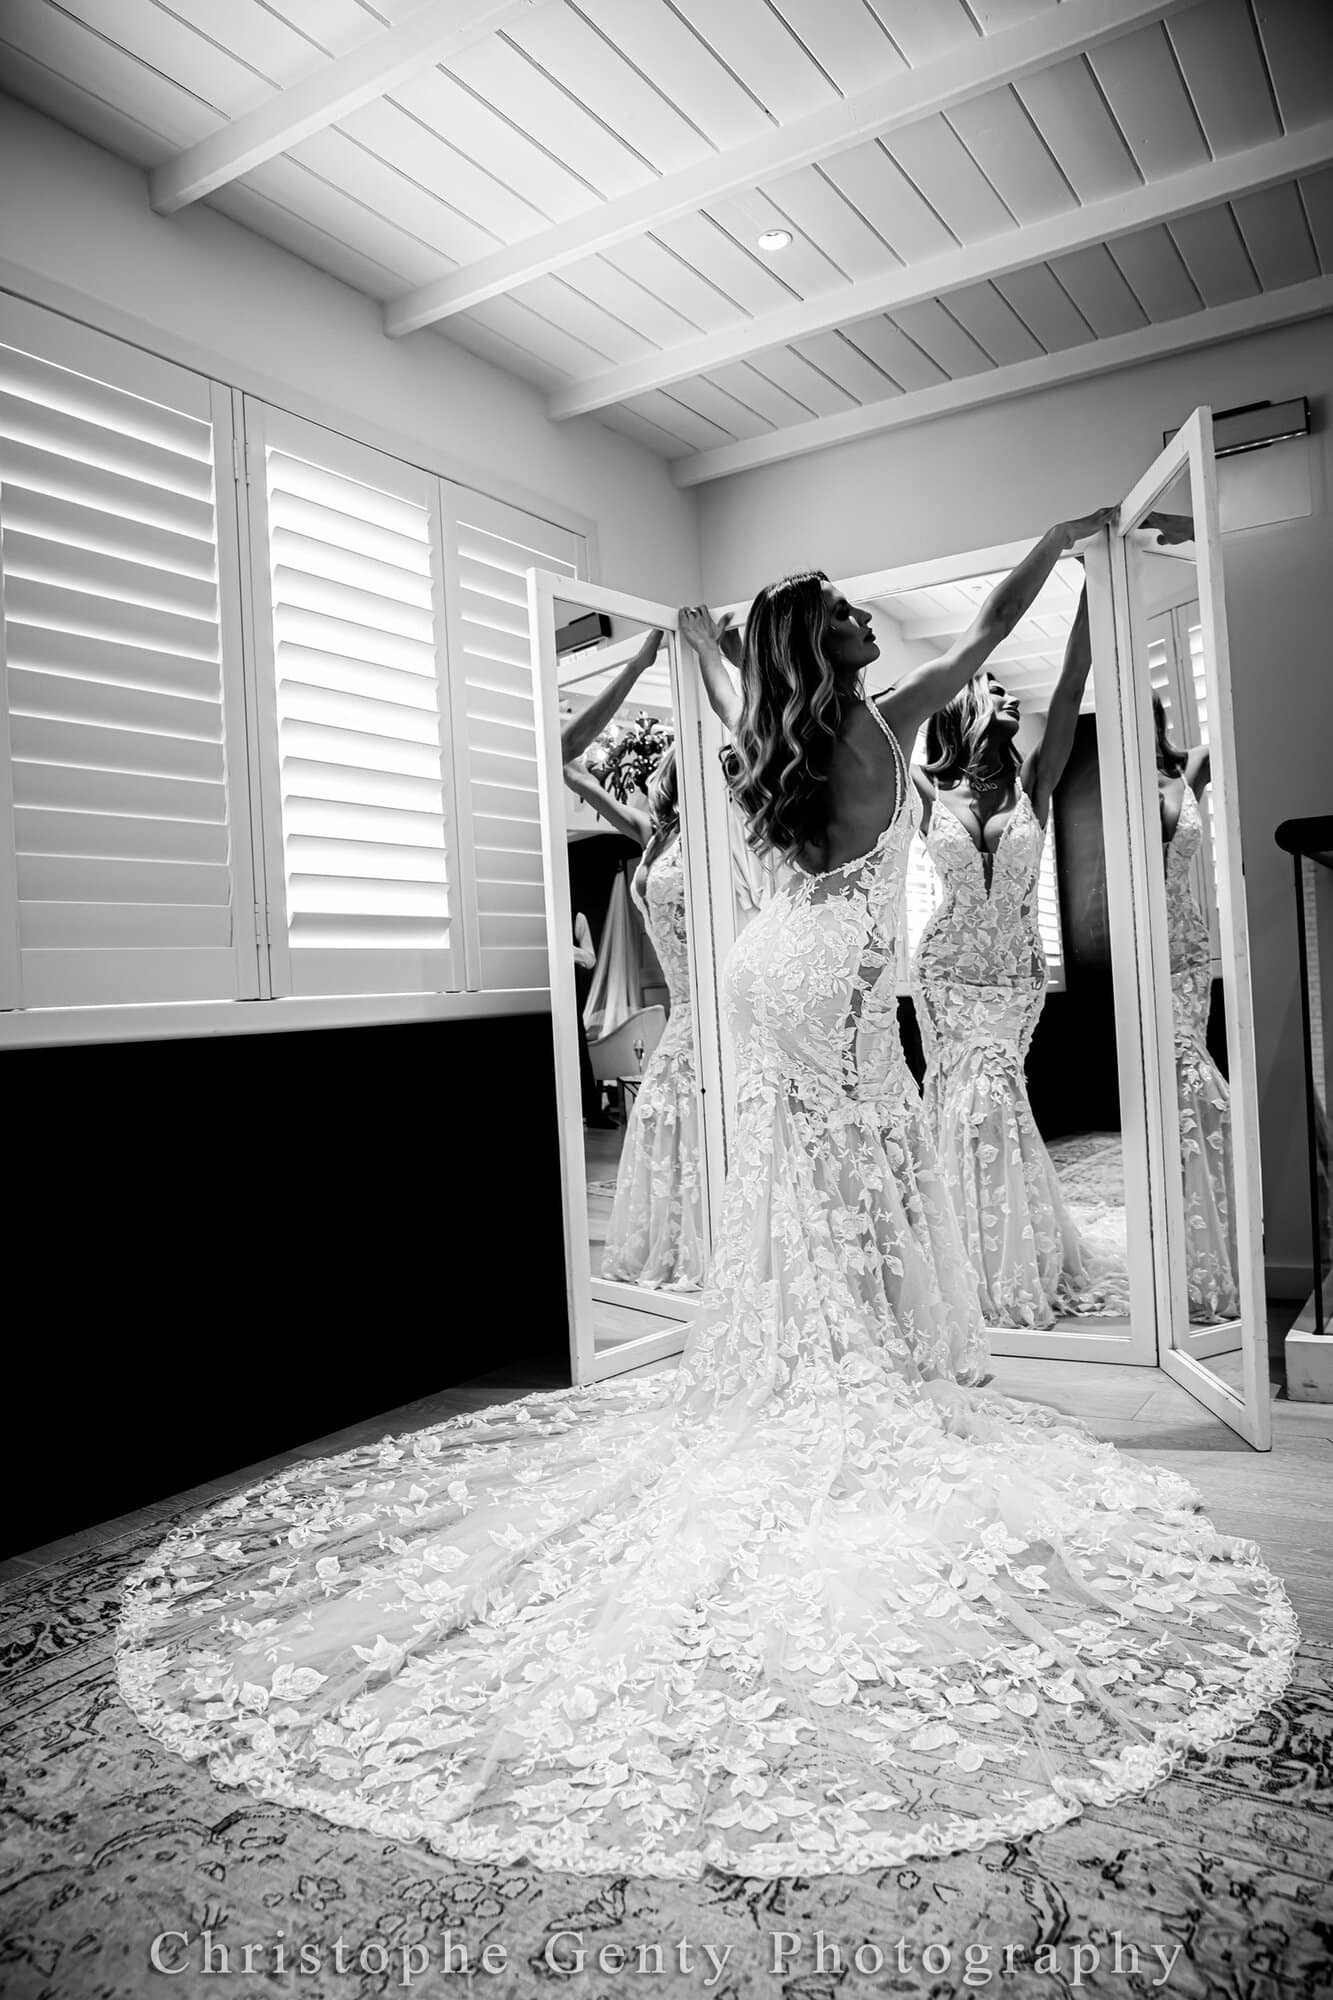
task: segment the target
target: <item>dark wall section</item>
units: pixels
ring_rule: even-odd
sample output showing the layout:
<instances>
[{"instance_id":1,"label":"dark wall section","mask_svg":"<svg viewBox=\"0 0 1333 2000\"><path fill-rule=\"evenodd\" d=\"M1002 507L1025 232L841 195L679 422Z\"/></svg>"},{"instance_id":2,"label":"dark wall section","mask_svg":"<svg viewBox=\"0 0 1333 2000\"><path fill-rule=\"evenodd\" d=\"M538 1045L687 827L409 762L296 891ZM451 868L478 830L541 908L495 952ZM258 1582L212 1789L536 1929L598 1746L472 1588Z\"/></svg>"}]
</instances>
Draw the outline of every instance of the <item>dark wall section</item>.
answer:
<instances>
[{"instance_id":1,"label":"dark wall section","mask_svg":"<svg viewBox=\"0 0 1333 2000\"><path fill-rule=\"evenodd\" d=\"M1054 797L1052 810L1065 964L1065 992L1050 994L1035 1032L1028 1062L1031 1101L1039 1127L1049 1140L1073 1131L1119 1131L1121 1123L1102 803L1095 718L1087 714L1079 718L1073 751Z\"/></svg>"},{"instance_id":2,"label":"dark wall section","mask_svg":"<svg viewBox=\"0 0 1333 2000\"><path fill-rule=\"evenodd\" d=\"M11 1281L28 1272L27 1302L9 1309L11 1492L3 1509L3 1553L13 1553L145 1504L514 1360L568 1373L568 1334L550 1019L545 1015L8 1052L0 1066L12 1165L7 1199ZM17 1432L34 1448L20 1475Z\"/></svg>"},{"instance_id":3,"label":"dark wall section","mask_svg":"<svg viewBox=\"0 0 1333 2000\"><path fill-rule=\"evenodd\" d=\"M568 856L572 912L582 911L587 917L594 944L599 944L615 877L628 859L638 860L640 851L636 842L617 834L598 834L569 841Z\"/></svg>"}]
</instances>

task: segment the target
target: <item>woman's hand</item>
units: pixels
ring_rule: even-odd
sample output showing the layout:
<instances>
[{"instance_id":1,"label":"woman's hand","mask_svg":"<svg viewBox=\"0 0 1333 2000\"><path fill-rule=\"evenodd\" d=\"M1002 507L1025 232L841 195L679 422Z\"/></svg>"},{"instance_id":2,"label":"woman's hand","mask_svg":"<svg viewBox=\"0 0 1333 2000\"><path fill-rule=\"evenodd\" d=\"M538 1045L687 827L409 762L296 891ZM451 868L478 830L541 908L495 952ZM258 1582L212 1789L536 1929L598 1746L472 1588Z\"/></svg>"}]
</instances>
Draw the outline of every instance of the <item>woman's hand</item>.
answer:
<instances>
[{"instance_id":1,"label":"woman's hand","mask_svg":"<svg viewBox=\"0 0 1333 2000\"><path fill-rule=\"evenodd\" d=\"M741 700L727 667L728 660L737 669L740 665L740 641L732 622L732 614L725 612L720 620L715 619L706 606L681 607L678 616L678 631L697 655L707 698L725 730L734 735L741 713Z\"/></svg>"},{"instance_id":2,"label":"woman's hand","mask_svg":"<svg viewBox=\"0 0 1333 2000\"><path fill-rule=\"evenodd\" d=\"M1168 547L1192 543L1195 537L1193 520L1190 516L1151 512L1142 521L1141 530L1155 534L1159 545Z\"/></svg>"},{"instance_id":3,"label":"woman's hand","mask_svg":"<svg viewBox=\"0 0 1333 2000\"><path fill-rule=\"evenodd\" d=\"M1072 550L1077 544L1089 541L1108 526L1114 525L1119 511L1118 506L1102 507L1088 515L1060 523L1056 531L1065 538L1066 547Z\"/></svg>"},{"instance_id":4,"label":"woman's hand","mask_svg":"<svg viewBox=\"0 0 1333 2000\"><path fill-rule=\"evenodd\" d=\"M702 660L706 655L721 653L723 636L731 622L731 615L727 613L721 621L715 620L707 606L681 607L678 616L678 628L681 635Z\"/></svg>"}]
</instances>

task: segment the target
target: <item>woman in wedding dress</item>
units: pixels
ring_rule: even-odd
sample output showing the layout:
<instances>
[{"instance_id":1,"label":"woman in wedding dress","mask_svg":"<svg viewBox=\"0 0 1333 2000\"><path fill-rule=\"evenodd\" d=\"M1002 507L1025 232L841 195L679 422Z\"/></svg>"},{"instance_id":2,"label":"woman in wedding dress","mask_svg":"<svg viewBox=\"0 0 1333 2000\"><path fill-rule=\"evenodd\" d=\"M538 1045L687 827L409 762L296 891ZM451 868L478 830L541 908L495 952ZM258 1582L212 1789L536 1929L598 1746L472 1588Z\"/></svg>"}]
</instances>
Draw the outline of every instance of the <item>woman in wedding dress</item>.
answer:
<instances>
[{"instance_id":1,"label":"woman in wedding dress","mask_svg":"<svg viewBox=\"0 0 1333 2000\"><path fill-rule=\"evenodd\" d=\"M1080 598L1040 739L1024 759L1018 753L1019 703L984 669L928 722L926 763L911 772L923 802L922 836L942 886L943 899L923 930L913 957L912 988L926 1061L923 1094L926 1114L980 1285L984 1318L992 1325L1046 1327L1058 1314L1128 1312L1128 1275L1123 1243L1113 1244L1109 1222L1098 1254L1085 1247L1032 1114L1025 1079L1025 1059L1045 1000L1047 968L1037 915L1039 873L1052 796L1068 762L1091 661L1086 588Z\"/></svg>"},{"instance_id":2,"label":"woman in wedding dress","mask_svg":"<svg viewBox=\"0 0 1333 2000\"><path fill-rule=\"evenodd\" d=\"M1205 830L1199 803L1211 777L1210 753L1205 745L1181 751L1170 742L1162 698L1152 696L1165 875L1177 1093L1182 1156L1188 1301L1191 1320L1205 1324L1240 1317L1235 1261L1233 1160L1228 1086L1207 1049L1207 1031L1212 989L1212 956L1208 920L1194 893L1191 866L1203 848Z\"/></svg>"},{"instance_id":3,"label":"woman in wedding dress","mask_svg":"<svg viewBox=\"0 0 1333 2000\"><path fill-rule=\"evenodd\" d=\"M286 1472L213 1508L172 1536L129 1583L118 1650L121 1689L150 1731L230 1785L453 1857L655 1877L696 1877L709 1867L753 1877L868 1869L1047 1828L1163 1776L1186 1751L1233 1733L1285 1684L1297 1635L1289 1605L1252 1544L1217 1534L1177 1475L1124 1458L1068 1419L973 1385L987 1358L975 1289L896 1031L894 988L911 820L902 743L972 676L1026 608L1060 554L1107 519L1099 514L1042 536L950 653L870 704L855 689L875 650L868 619L816 574L787 579L759 593L747 624L741 791L754 833L792 861L732 951L724 982L739 1085L736 1130L709 1290L677 1370L524 1399Z\"/></svg>"},{"instance_id":4,"label":"woman in wedding dress","mask_svg":"<svg viewBox=\"0 0 1333 2000\"><path fill-rule=\"evenodd\" d=\"M675 746L662 757L648 784L648 812L620 802L576 764L565 766L565 782L618 831L637 841L644 852L631 884L631 895L642 916L668 986L667 1024L645 1071L628 1119L602 1263L602 1277L662 1290L698 1290L706 1267L700 1128Z\"/></svg>"}]
</instances>

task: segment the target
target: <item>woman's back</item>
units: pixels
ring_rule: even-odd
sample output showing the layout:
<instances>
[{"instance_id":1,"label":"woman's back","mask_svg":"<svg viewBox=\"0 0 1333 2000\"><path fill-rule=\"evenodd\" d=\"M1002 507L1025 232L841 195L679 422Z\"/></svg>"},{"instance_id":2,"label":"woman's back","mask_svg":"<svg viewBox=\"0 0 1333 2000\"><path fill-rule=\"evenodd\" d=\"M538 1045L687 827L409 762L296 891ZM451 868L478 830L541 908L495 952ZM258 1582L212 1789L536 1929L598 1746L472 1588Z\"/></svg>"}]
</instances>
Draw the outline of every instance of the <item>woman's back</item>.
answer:
<instances>
[{"instance_id":1,"label":"woman's back","mask_svg":"<svg viewBox=\"0 0 1333 2000\"><path fill-rule=\"evenodd\" d=\"M794 861L770 900L744 930L728 958L723 985L729 1025L736 1044L741 1094L777 1083L808 1105L842 1099L866 1100L901 1091L908 1079L897 1026L898 941L903 921L905 873L913 823L906 809L906 768L898 743L876 710L867 705L866 723L885 753L894 779L878 795L893 804L893 814L858 854L816 870ZM862 826L870 816L849 784L830 844L835 853L860 814ZM863 771L871 762L858 746L856 761Z\"/></svg>"}]
</instances>

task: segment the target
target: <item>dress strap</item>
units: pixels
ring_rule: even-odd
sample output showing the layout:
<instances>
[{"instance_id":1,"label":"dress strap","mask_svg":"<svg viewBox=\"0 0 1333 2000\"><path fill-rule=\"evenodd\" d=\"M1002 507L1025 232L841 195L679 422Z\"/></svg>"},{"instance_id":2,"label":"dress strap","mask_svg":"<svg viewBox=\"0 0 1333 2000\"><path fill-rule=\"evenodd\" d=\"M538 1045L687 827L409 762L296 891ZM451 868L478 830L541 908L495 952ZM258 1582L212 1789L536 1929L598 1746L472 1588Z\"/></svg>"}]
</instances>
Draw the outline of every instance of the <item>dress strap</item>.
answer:
<instances>
[{"instance_id":1,"label":"dress strap","mask_svg":"<svg viewBox=\"0 0 1333 2000\"><path fill-rule=\"evenodd\" d=\"M886 737L893 751L898 782L899 797L894 814L895 821L906 797L909 782L909 776L905 756L894 732L873 698L863 694L861 698L882 734Z\"/></svg>"}]
</instances>

